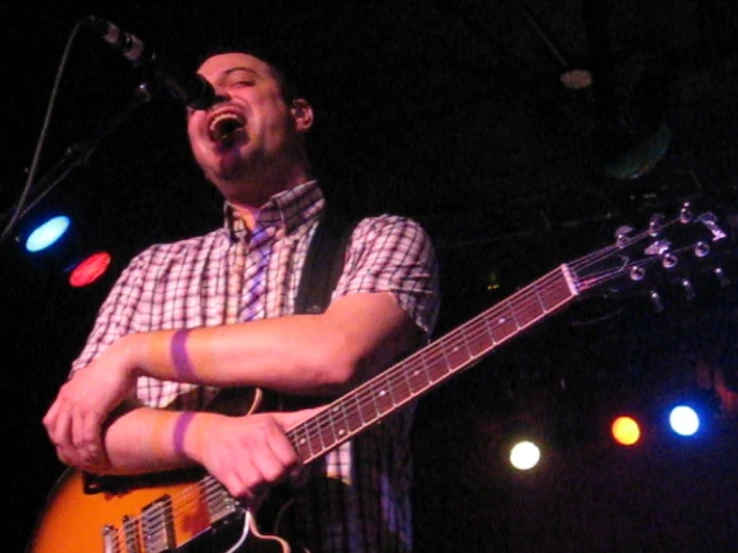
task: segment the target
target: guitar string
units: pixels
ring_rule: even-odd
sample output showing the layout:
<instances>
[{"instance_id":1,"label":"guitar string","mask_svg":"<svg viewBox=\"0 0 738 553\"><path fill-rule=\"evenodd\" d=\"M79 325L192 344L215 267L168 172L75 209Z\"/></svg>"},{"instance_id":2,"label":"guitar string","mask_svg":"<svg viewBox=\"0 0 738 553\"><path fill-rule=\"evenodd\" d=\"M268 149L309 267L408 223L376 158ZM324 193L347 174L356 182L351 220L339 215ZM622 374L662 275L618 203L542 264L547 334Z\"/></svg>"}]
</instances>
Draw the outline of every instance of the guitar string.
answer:
<instances>
[{"instance_id":1,"label":"guitar string","mask_svg":"<svg viewBox=\"0 0 738 553\"><path fill-rule=\"evenodd\" d=\"M352 399L358 404L365 404L369 396L375 396L380 380L388 388L397 389L398 383L402 382L403 388L412 388L408 381L408 373L421 367L427 370L429 366L435 367L434 362L446 358L445 350L451 346L468 345L481 336L487 336L491 334L488 323L489 319L502 314L513 316L505 321L514 320L514 315L509 305L513 300L512 296L504 305L496 305L444 337L422 350L422 355L415 355L371 381L351 392L336 402L336 404L348 402ZM550 286L552 280L561 289L568 288L563 279L561 270L556 270L538 281L538 290L522 290L516 295L521 297L525 310L536 304L543 315L548 311L541 306L539 295L546 295L546 286ZM335 403L333 408L328 408L313 419L296 428L298 430L332 429L335 436L335 429L330 428L337 422L347 422L349 418L344 415L327 417L336 412ZM360 410L359 415L364 425L372 424L383 415L375 408L375 414L370 415L369 420L365 420ZM434 386L451 373L446 369L445 374L435 380L430 377L424 388ZM521 327L516 322L516 332L526 326ZM470 356L467 361L482 355ZM512 333L504 337L502 341L510 337ZM497 344L492 342L488 348ZM392 398L393 404L397 405L396 401Z\"/></svg>"},{"instance_id":2,"label":"guitar string","mask_svg":"<svg viewBox=\"0 0 738 553\"><path fill-rule=\"evenodd\" d=\"M427 370L428 363L441 359L446 360L444 350L464 342L468 349L469 343L481 336L489 337L492 333L487 324L495 311L501 311L513 313L510 305L495 305L465 325L431 345L426 353L430 362L418 357L414 363L401 363L389 374L384 378L386 387L396 389L400 378L412 393L405 401L410 401L414 395L440 383L454 372L449 367L444 374L435 380L429 375L424 375L430 380L418 390L413 390L406 373L422 366ZM205 504L209 506L212 500L229 496L220 483L212 476L207 476L196 484L188 487L177 495L171 498L171 509L155 518L159 521L146 527L147 532L157 535L179 518L179 512L190 512L192 506ZM526 290L522 290L519 299L529 304L526 308L533 305L532 298L541 310L541 317L548 312L541 304L540 293L545 296L546 286L552 289L551 283L564 290L561 271L557 270L545 276ZM315 417L311 424L302 424L302 429L307 433L318 433L323 450L327 449L322 433L325 428L331 429L336 444L336 423L349 424L349 418L342 409L342 416L328 418L322 413ZM352 394L357 405L367 404L367 396L374 396L373 390L364 390L364 393L348 394L338 402L346 402ZM120 540L125 542L128 535L126 525L140 528L143 535L143 524L138 525L134 516L118 532ZM357 429L372 423L383 416L375 405L375 414L367 422L360 409L358 413L362 423ZM516 321L516 331L505 337L503 341L529 325L520 328ZM393 406L388 411L394 410L398 405L390 391ZM485 349L499 345L492 336L492 342ZM540 291L529 289L537 284L544 289ZM310 445L311 459L320 454L314 454ZM471 355L464 363L474 359ZM288 434L296 434L293 428ZM328 408L325 413L332 411Z\"/></svg>"},{"instance_id":3,"label":"guitar string","mask_svg":"<svg viewBox=\"0 0 738 553\"><path fill-rule=\"evenodd\" d=\"M126 543L130 529L139 530L141 539L145 542L144 529L148 534L156 535L172 525L180 517L179 513L184 511L189 515L194 506L204 505L208 506L215 500L220 499L233 500L222 485L214 477L207 475L196 483L187 486L174 495L170 496L170 509L165 511L159 516L155 517L156 521L144 527L144 520L148 513L144 512L137 516L133 515L128 517L120 528L116 532L116 544L120 542ZM220 505L215 510L228 509L226 505ZM209 524L217 521L209 520ZM211 516L208 509L209 518ZM183 544L175 544L179 546Z\"/></svg>"},{"instance_id":4,"label":"guitar string","mask_svg":"<svg viewBox=\"0 0 738 553\"><path fill-rule=\"evenodd\" d=\"M320 449L325 450L333 446L342 439L348 439L346 432L336 432L336 422L346 424L350 427L350 420L345 414L336 416L337 409L352 399L358 404L366 404L366 393L362 398L362 390L358 389L336 402L333 406L295 430L317 434L322 444L317 454L313 453L312 444L308 443L311 459L322 454ZM479 329L485 334L492 334L488 328L475 327L476 322L482 322L486 326L494 311L510 311L514 315L510 307L513 297L500 305L494 306L477 317L480 321L473 320L454 331L431 346L442 354L433 360L433 351L423 350L423 358L419 358L423 365L427 365L441 357L446 357L444 352L450 346L456 347L463 345L469 349L469 345L479 338ZM407 375L408 369L412 369L414 360L410 358L399 366L383 374L385 387L389 388L389 394L393 405L389 410L410 400L414 394L398 403L393 397L392 390L397 390L398 383L416 393L424 390L413 390ZM648 232L644 232L631 238L620 246L609 246L571 263L570 267L574 273L599 262L615 253L624 250L648 236ZM561 275L560 268L522 290L523 294L519 311L523 312L536 303L540 308L540 295L545 295L546 280L558 279ZM622 275L624 271L643 264L642 260L618 267L606 269L587 276L589 281L597 280L601 284ZM361 409L358 413L361 423L352 432L381 419L384 413L379 413L379 409L375 404L375 413L365 421ZM435 381L430 378L425 387L433 387L455 371L449 370ZM522 330L549 312L544 308L539 316L535 317L522 327L518 326L517 330ZM334 437L333 441L328 434L328 442L335 442L326 447L323 438L324 430L329 430ZM462 364L462 366L484 354L472 355L470 351L470 355ZM372 381L367 393L375 396L376 382ZM503 341L513 335L504 336ZM653 257L648 262L656 261ZM425 357L431 358L424 362ZM340 439L334 438L338 434ZM497 346L499 342L490 347Z\"/></svg>"},{"instance_id":5,"label":"guitar string","mask_svg":"<svg viewBox=\"0 0 738 553\"><path fill-rule=\"evenodd\" d=\"M178 514L194 505L206 503L211 500L216 498L215 494L221 492L222 487L214 477L208 476L196 484L188 487L170 498L171 508L164 511L163 515L155 517L156 522L149 524L146 528L147 533L155 535L161 532L165 526L178 518ZM128 527L140 527L142 532L144 531L143 524L137 524L138 518L142 520L146 513L142 513L141 517L131 517L127 522ZM560 277L560 271L554 271L553 274L546 275L541 279L541 283L556 277ZM118 530L119 539L124 541L128 534L125 526ZM313 426L317 428L324 426L326 421L321 421L315 425L307 425L308 427ZM482 315L488 315L497 308L502 306L495 306ZM438 349L439 344L451 340L442 340L432 346ZM361 401L363 396L357 393L354 400ZM461 328L470 328L468 323ZM430 355L440 353L436 351ZM334 422L328 421L333 426ZM482 319L479 315L476 319ZM398 371L397 376L401 376Z\"/></svg>"},{"instance_id":6,"label":"guitar string","mask_svg":"<svg viewBox=\"0 0 738 553\"><path fill-rule=\"evenodd\" d=\"M562 269L559 267L501 303L492 307L430 346L424 353L423 357L432 357L434 353L439 355L435 360L446 357L444 351L450 345L455 347L462 343L468 347L473 340L492 333L488 326L488 319L492 318L495 311L512 313L514 319L511 303L518 294L519 311L524 311L536 304L541 308L541 317L551 311L541 305L541 295L545 295L547 285L553 291L552 283L563 289L568 287L561 286ZM221 496L230 497L219 482L213 476L207 476L197 484L190 486L172 498L172 511L161 524L165 524L175 518L178 512L194 503L202 503L204 494L206 501L214 499L217 492ZM422 364L427 369L428 362L419 356L408 363L401 363L383 379L388 387L396 389L400 380L413 393L406 401L410 401L414 395L426 389L413 390L408 378L407 370L417 368ZM575 273L608 257L613 253L640 241L648 233L644 233L630 239L622 246L609 246L572 262L569 266ZM326 408L326 412L320 414L313 419L311 424L304 424L292 430L302 429L306 431L322 430L328 425L335 437L335 416L328 418L323 415L331 410ZM343 397L337 403L345 402L352 396L357 405L365 400L367 395L374 395L373 390L364 390L364 398L358 390ZM609 272L613 277L622 272L623 267L616 270L610 269L589 275L587 279L603 280ZM454 372L451 367L448 372L435 381L430 380L424 387L428 388L440 382ZM515 332L503 338L503 341L517 332L526 328L540 317L536 317L522 327L516 323L517 328ZM364 419L363 413L358 412L363 425L371 424L383 414L378 412L368 424ZM462 366L477 357L481 357L484 353L472 355L463 362ZM338 422L349 422L344 410L344 415L339 416ZM502 342L492 342L486 349L492 348ZM397 405L390 391L393 407ZM161 530L161 525L152 529L156 532ZM571 300L575 296L571 296L561 303ZM635 262L624 267L636 266Z\"/></svg>"}]
</instances>

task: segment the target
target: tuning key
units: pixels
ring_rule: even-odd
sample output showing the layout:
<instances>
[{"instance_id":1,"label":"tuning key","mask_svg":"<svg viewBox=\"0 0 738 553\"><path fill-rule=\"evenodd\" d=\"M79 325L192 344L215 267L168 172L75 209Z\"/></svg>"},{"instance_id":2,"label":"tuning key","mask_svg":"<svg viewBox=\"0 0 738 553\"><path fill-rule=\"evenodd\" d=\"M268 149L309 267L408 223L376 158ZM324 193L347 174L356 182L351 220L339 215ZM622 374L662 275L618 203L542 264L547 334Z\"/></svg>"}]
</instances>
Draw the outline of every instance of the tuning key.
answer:
<instances>
[{"instance_id":1,"label":"tuning key","mask_svg":"<svg viewBox=\"0 0 738 553\"><path fill-rule=\"evenodd\" d=\"M624 225L617 228L615 232L616 244L619 247L624 247L628 244L630 237L629 235L635 230L632 226Z\"/></svg>"},{"instance_id":2,"label":"tuning key","mask_svg":"<svg viewBox=\"0 0 738 553\"><path fill-rule=\"evenodd\" d=\"M630 270L629 275L631 280L635 282L642 281L645 276L646 272L644 268L640 266L633 266Z\"/></svg>"},{"instance_id":3,"label":"tuning key","mask_svg":"<svg viewBox=\"0 0 738 553\"><path fill-rule=\"evenodd\" d=\"M700 241L695 244L694 251L696 258L702 258L708 256L711 250L710 245L703 241Z\"/></svg>"},{"instance_id":4,"label":"tuning key","mask_svg":"<svg viewBox=\"0 0 738 553\"><path fill-rule=\"evenodd\" d=\"M658 236L662 229L666 218L663 214L654 214L651 218L649 222L649 228L648 232L650 236L654 237Z\"/></svg>"},{"instance_id":5,"label":"tuning key","mask_svg":"<svg viewBox=\"0 0 738 553\"><path fill-rule=\"evenodd\" d=\"M716 215L712 212L708 212L700 215L699 220L709 231L712 235L712 241L715 242L725 239L727 237L727 233L718 225L718 220Z\"/></svg>"},{"instance_id":6,"label":"tuning key","mask_svg":"<svg viewBox=\"0 0 738 553\"><path fill-rule=\"evenodd\" d=\"M667 269L672 269L677 265L678 261L678 257L674 254L670 252L667 252L662 255L661 262L663 267Z\"/></svg>"},{"instance_id":7,"label":"tuning key","mask_svg":"<svg viewBox=\"0 0 738 553\"><path fill-rule=\"evenodd\" d=\"M694 213L690 202L685 202L680 210L680 214L679 219L681 223L686 224L691 223L694 218Z\"/></svg>"}]
</instances>

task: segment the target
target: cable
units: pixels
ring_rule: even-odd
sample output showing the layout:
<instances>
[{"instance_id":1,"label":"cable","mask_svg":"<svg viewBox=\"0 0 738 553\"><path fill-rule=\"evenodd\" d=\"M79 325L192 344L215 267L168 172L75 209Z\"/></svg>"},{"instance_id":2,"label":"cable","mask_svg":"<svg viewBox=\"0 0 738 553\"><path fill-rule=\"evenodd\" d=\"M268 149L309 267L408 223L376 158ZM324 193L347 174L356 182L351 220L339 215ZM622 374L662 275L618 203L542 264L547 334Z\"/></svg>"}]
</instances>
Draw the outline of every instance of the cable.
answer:
<instances>
[{"instance_id":1,"label":"cable","mask_svg":"<svg viewBox=\"0 0 738 553\"><path fill-rule=\"evenodd\" d=\"M83 20L79 20L75 25L69 36L58 67L56 75L50 95L48 104L35 150L25 184L19 198L16 203L14 211L5 227L0 235L0 244L4 243L23 214L23 210L26 203L33 184L38 167L42 149L43 148L54 108L61 78L65 69L72 45L80 28L83 24Z\"/></svg>"}]
</instances>

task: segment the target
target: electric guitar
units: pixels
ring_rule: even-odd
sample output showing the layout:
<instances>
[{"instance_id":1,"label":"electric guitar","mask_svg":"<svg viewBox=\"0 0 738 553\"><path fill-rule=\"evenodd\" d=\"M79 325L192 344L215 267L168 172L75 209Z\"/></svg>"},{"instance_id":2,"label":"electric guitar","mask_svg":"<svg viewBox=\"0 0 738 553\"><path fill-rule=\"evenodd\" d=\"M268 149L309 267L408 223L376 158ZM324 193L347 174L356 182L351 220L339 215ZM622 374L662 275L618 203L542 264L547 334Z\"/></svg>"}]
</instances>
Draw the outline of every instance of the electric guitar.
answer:
<instances>
[{"instance_id":1,"label":"electric guitar","mask_svg":"<svg viewBox=\"0 0 738 553\"><path fill-rule=\"evenodd\" d=\"M618 293L631 289L653 291L656 282L673 281L688 290L686 270L696 263L717 259L717 246L728 241L712 213L695 214L687 203L673 220L654 215L647 229L637 232L626 226L617 230L615 243L555 269L327 406L324 410L286 433L306 465L475 363L497 347L586 294L596 291ZM287 541L263 531L255 518L262 511L244 508L212 477L201 472L192 480L174 475L174 482L151 485L142 480L126 490L88 493L82 473L69 468L53 489L43 509L27 549L28 553L188 553L201 550L217 553L288 553L292 551ZM706 262L705 266L721 277L721 266Z\"/></svg>"}]
</instances>

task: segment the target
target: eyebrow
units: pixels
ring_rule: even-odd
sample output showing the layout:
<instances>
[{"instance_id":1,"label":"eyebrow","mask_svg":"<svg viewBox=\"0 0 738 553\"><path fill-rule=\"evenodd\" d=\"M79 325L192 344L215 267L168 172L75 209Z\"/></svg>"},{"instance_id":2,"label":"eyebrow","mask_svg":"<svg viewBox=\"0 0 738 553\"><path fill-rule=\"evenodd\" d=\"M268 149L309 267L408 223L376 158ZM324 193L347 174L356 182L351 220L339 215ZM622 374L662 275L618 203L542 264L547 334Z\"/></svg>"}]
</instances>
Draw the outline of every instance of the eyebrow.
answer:
<instances>
[{"instance_id":1,"label":"eyebrow","mask_svg":"<svg viewBox=\"0 0 738 553\"><path fill-rule=\"evenodd\" d=\"M251 68L242 66L236 66L238 67L233 67L226 70L222 73L222 77L226 77L230 75L235 72L243 71L252 73L256 76L259 76L259 73L255 70Z\"/></svg>"}]
</instances>

